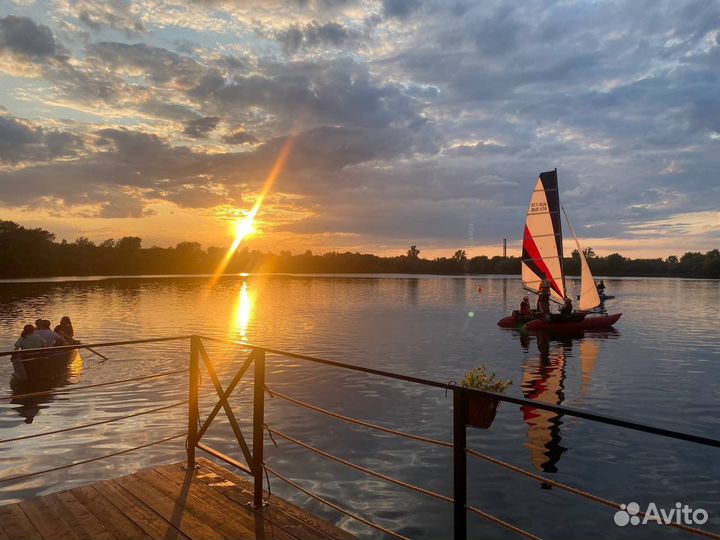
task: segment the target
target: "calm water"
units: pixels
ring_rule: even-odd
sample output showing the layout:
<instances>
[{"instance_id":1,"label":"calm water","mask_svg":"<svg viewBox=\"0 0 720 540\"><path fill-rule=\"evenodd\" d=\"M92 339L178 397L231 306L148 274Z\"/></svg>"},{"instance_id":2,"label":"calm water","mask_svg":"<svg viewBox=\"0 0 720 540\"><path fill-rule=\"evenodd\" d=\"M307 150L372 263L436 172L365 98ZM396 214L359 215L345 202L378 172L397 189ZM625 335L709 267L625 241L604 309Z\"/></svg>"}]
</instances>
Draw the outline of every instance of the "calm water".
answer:
<instances>
[{"instance_id":1,"label":"calm water","mask_svg":"<svg viewBox=\"0 0 720 540\"><path fill-rule=\"evenodd\" d=\"M458 380L465 371L482 363L514 383L510 393L720 438L720 341L718 337L719 282L642 279L608 280L608 310L624 312L615 332L559 340L519 334L496 327L495 322L517 304L522 292L517 278L259 276L223 278L213 289L203 277L137 278L72 281L0 283L0 338L3 350L11 347L23 324L42 316L57 322L63 314L72 316L78 336L89 342L197 333L246 339L255 343L444 381ZM469 430L470 446L526 469L624 503L633 501L670 508L678 501L709 511L708 528L720 533L720 451L502 404L491 430ZM296 397L342 413L430 437L451 440L451 400L443 391L269 356L268 385ZM545 538L627 538L684 537L681 532L653 526L616 528L612 510L561 491L540 489L539 483L470 457L470 503ZM413 538L450 538L452 507L347 469L281 440L277 449L267 440L267 463L314 491L381 524ZM358 428L275 399L267 401L268 424L353 462L442 493L451 494L451 451ZM178 376L0 405L0 439L7 439L110 418L187 399L187 377ZM0 477L29 472L124 449L185 431L185 408L179 408L74 432L0 445ZM101 350L108 362L86 351L56 386L86 384L153 373L188 365L187 341ZM182 441L13 483L0 483L0 503L129 473L139 467L182 460ZM365 538L378 536L273 479L271 490ZM227 422L217 421L205 442L241 459ZM243 357L244 351L208 347L226 381ZM515 538L511 533L471 516L471 537ZM249 381L240 385L234 398L237 414L247 427L251 418ZM12 366L3 360L0 369L0 394L25 392L29 388L11 383ZM212 385L203 381L203 410L210 406Z\"/></svg>"}]
</instances>

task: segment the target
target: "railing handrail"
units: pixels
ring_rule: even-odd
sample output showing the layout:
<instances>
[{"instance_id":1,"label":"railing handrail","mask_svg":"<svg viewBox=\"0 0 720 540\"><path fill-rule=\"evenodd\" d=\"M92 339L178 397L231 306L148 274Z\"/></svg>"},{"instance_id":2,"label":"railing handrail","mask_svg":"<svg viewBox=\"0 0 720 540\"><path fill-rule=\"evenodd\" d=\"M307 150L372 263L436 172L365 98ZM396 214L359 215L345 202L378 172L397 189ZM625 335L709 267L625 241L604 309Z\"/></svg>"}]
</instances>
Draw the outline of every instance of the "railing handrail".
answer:
<instances>
[{"instance_id":1,"label":"railing handrail","mask_svg":"<svg viewBox=\"0 0 720 540\"><path fill-rule=\"evenodd\" d=\"M0 351L0 357L23 353L40 353L52 351L54 352L59 351L96 348L116 346L159 342L176 341L190 339L193 335L181 335L178 336L150 338L135 340L128 340L108 342L91 343L87 344L83 343L42 348L10 350Z\"/></svg>"},{"instance_id":2,"label":"railing handrail","mask_svg":"<svg viewBox=\"0 0 720 540\"><path fill-rule=\"evenodd\" d=\"M720 439L711 438L650 425L635 421L587 411L570 407L555 405L543 402L460 386L451 382L443 382L372 368L336 361L329 360L253 344L245 341L199 335L200 339L224 343L238 345L256 350L261 350L267 353L280 355L302 360L376 375L452 391L462 391L470 395L490 398L506 402L540 409L628 429L691 442L712 447L720 448Z\"/></svg>"}]
</instances>

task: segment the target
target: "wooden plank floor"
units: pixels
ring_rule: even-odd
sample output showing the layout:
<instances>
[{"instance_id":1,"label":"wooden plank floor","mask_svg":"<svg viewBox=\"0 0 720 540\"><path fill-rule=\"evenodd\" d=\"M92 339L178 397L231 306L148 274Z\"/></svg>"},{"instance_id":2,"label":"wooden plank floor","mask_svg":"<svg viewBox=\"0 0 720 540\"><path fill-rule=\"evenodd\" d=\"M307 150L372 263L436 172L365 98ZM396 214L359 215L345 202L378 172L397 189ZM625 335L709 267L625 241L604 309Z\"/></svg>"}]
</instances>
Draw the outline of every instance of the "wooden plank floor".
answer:
<instances>
[{"instance_id":1,"label":"wooden plank floor","mask_svg":"<svg viewBox=\"0 0 720 540\"><path fill-rule=\"evenodd\" d=\"M200 469L193 471L184 471L180 463L142 470L131 475L0 507L0 540L51 539L195 539L316 539L321 540L354 538L350 534L275 496L271 497L270 504L261 509L254 509L246 504L252 500L252 484L243 478L206 459L199 458Z\"/></svg>"}]
</instances>

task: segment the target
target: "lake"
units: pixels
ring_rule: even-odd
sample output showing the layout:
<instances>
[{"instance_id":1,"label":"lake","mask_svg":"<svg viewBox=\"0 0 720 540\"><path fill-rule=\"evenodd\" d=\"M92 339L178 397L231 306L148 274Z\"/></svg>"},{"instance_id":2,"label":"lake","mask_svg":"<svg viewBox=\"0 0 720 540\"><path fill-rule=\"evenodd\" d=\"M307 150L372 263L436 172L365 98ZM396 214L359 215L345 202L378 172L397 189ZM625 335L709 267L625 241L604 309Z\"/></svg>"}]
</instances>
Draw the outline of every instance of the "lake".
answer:
<instances>
[{"instance_id":1,"label":"lake","mask_svg":"<svg viewBox=\"0 0 720 540\"><path fill-rule=\"evenodd\" d=\"M482 364L513 382L508 393L716 438L720 437L720 340L718 336L719 281L668 279L606 279L609 312L624 312L614 331L562 339L525 335L496 327L496 321L518 305L522 292L518 277L363 276L252 276L225 276L211 288L208 277L146 277L0 282L0 349L10 349L24 325L42 316L56 324L63 315L72 316L77 336L87 343L196 333L245 340L262 345L442 381L458 381L467 370ZM616 501L671 508L678 502L706 510L711 518L705 528L720 534L720 450L502 403L490 430L468 430L468 446L524 469ZM266 384L287 394L340 413L423 436L452 441L452 399L441 390L270 355ZM618 527L613 523L613 510L482 461L468 457L469 503L544 538L591 538L684 537L687 533L653 525ZM367 476L279 439L277 448L266 438L266 463L316 493L386 527L413 538L451 538L452 506ZM398 438L345 423L274 398L266 401L267 424L356 464L452 496L452 450ZM187 375L182 375L0 404L0 439L14 438L102 420L187 400ZM125 449L186 431L187 409L181 405L162 412L57 435L0 444L0 477L22 474ZM108 361L84 350L56 386L84 385L187 367L188 341L101 349ZM182 439L131 453L12 483L0 483L0 502L10 502L129 473L139 468L184 459ZM380 534L315 502L273 478L272 491L364 538L379 538ZM203 441L241 460L232 432L221 413ZM228 380L248 352L207 344L224 382ZM252 385L250 379L239 385L232 402L250 439ZM516 538L514 533L470 515L469 537ZM12 367L7 358L0 363L0 395L27 392L29 387L12 382ZM202 388L203 412L211 405L212 387L206 375Z\"/></svg>"}]
</instances>

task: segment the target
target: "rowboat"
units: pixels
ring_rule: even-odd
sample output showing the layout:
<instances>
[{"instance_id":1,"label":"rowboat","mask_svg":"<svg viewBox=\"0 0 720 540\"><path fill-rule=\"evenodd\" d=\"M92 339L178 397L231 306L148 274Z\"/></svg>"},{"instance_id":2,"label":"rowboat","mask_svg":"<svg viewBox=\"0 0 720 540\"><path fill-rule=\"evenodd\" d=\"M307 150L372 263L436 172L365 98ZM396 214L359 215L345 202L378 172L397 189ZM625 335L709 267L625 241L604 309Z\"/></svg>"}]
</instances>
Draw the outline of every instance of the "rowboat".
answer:
<instances>
[{"instance_id":1,"label":"rowboat","mask_svg":"<svg viewBox=\"0 0 720 540\"><path fill-rule=\"evenodd\" d=\"M64 374L70 365L78 355L78 351L74 349L70 350L53 350L53 347L46 350L27 352L22 351L16 353L11 356L11 360L14 368L14 378L19 381L37 380L44 379L52 379Z\"/></svg>"}]
</instances>

